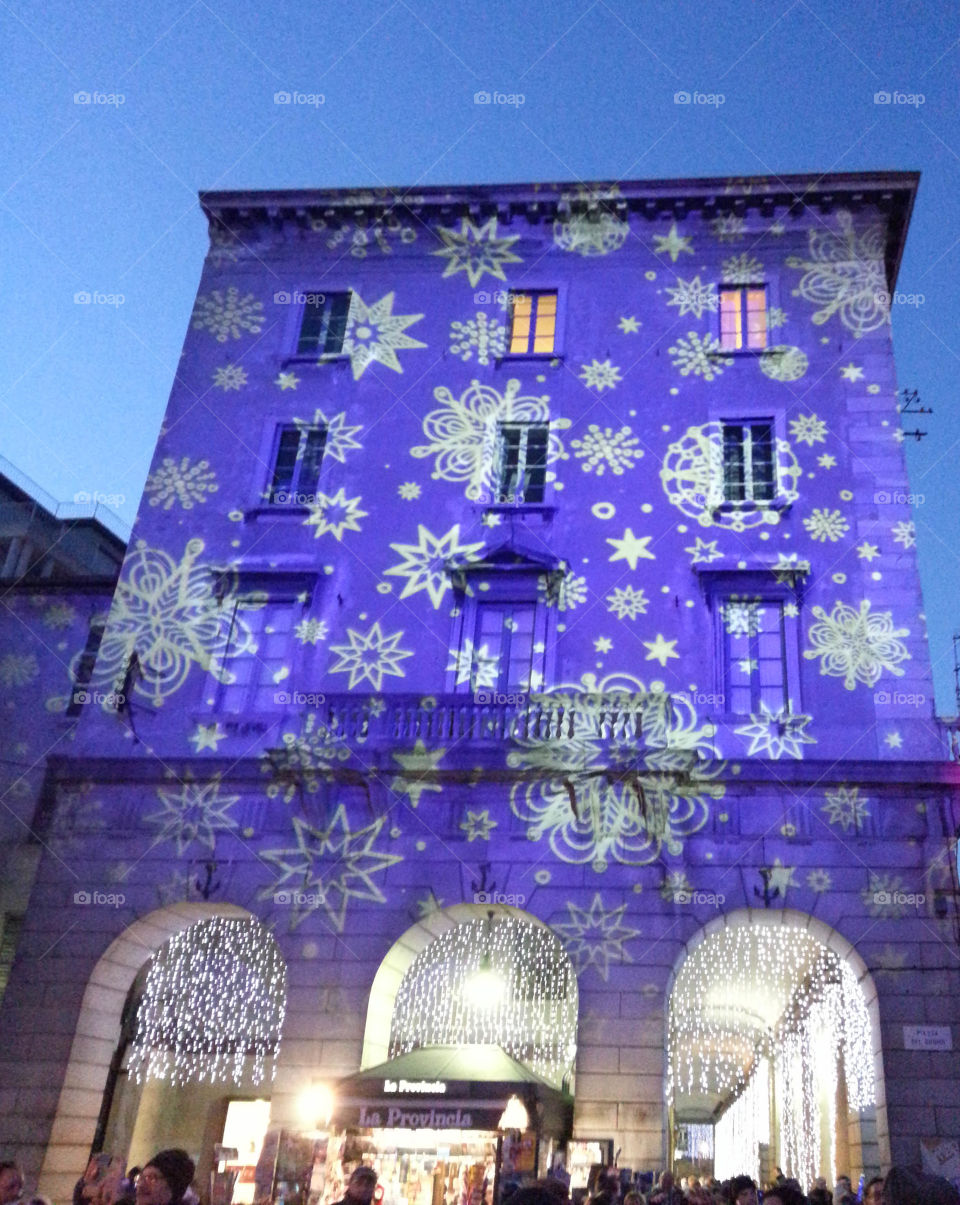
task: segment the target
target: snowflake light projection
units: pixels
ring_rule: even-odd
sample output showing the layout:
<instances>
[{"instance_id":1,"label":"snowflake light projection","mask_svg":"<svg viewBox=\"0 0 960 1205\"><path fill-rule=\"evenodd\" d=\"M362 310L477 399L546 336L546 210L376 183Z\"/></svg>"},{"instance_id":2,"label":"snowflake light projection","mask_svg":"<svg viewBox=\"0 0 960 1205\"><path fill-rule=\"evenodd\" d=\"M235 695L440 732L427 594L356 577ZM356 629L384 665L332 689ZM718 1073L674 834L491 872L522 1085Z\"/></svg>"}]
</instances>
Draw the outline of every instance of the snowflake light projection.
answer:
<instances>
[{"instance_id":1,"label":"snowflake light projection","mask_svg":"<svg viewBox=\"0 0 960 1205\"><path fill-rule=\"evenodd\" d=\"M835 315L856 338L889 324L889 294L885 266L886 241L884 223L871 223L857 231L851 213L841 210L836 213L837 230L810 229L807 258L787 257L786 266L805 272L793 293L820 307L812 316L814 325L822 325Z\"/></svg>"},{"instance_id":2,"label":"snowflake light projection","mask_svg":"<svg viewBox=\"0 0 960 1205\"><path fill-rule=\"evenodd\" d=\"M868 799L860 797L858 787L839 786L835 791L825 791L825 804L820 810L827 814L828 822L841 828L845 833L850 830L856 832L860 831L865 817L869 815Z\"/></svg>"},{"instance_id":3,"label":"snowflake light projection","mask_svg":"<svg viewBox=\"0 0 960 1205\"><path fill-rule=\"evenodd\" d=\"M45 626L57 631L62 631L72 626L77 617L76 609L68 603L62 602L54 602L44 611L43 620Z\"/></svg>"},{"instance_id":4,"label":"snowflake light projection","mask_svg":"<svg viewBox=\"0 0 960 1205\"><path fill-rule=\"evenodd\" d=\"M248 380L247 372L242 366L233 364L215 369L213 380L213 387L222 389L224 393L231 391L238 391L247 384Z\"/></svg>"},{"instance_id":5,"label":"snowflake light projection","mask_svg":"<svg viewBox=\"0 0 960 1205\"><path fill-rule=\"evenodd\" d=\"M867 888L861 891L861 899L872 917L885 917L896 919L903 917L908 894L903 891L902 879L898 876L870 872Z\"/></svg>"},{"instance_id":6,"label":"snowflake light projection","mask_svg":"<svg viewBox=\"0 0 960 1205\"><path fill-rule=\"evenodd\" d=\"M368 826L355 830L350 830L345 807L341 803L334 813L327 828L319 829L294 815L292 821L296 843L294 847L263 851L260 857L276 866L279 872L274 884L261 892L261 898L272 899L276 905L293 909L292 927L296 928L308 916L321 908L336 932L343 933L348 905L351 898L385 904L386 898L371 876L403 860L401 856L380 852L373 847L387 818L380 816Z\"/></svg>"},{"instance_id":7,"label":"snowflake light projection","mask_svg":"<svg viewBox=\"0 0 960 1205\"><path fill-rule=\"evenodd\" d=\"M758 597L732 597L722 604L722 618L726 631L732 635L757 636L762 629L763 619L761 607L762 599Z\"/></svg>"},{"instance_id":8,"label":"snowflake light projection","mask_svg":"<svg viewBox=\"0 0 960 1205\"><path fill-rule=\"evenodd\" d=\"M261 771L271 778L265 792L269 799L281 797L288 804L302 791L312 794L318 790L322 782L330 779L334 762L349 760L351 750L335 724L327 725L313 711L306 716L298 733L286 732L282 734L280 746L268 750L261 755Z\"/></svg>"},{"instance_id":9,"label":"snowflake light projection","mask_svg":"<svg viewBox=\"0 0 960 1205\"><path fill-rule=\"evenodd\" d=\"M723 476L723 423L715 422L688 428L682 438L669 446L659 474L668 501L704 527L715 526L739 532L764 524L777 525L780 521L780 510L767 503L743 504L733 507L724 507ZM776 481L778 498L785 504L794 503L798 497L797 482L802 472L788 442L779 438L776 442Z\"/></svg>"},{"instance_id":10,"label":"snowflake light projection","mask_svg":"<svg viewBox=\"0 0 960 1205\"><path fill-rule=\"evenodd\" d=\"M178 503L184 510L191 510L195 503L206 503L207 495L219 491L215 473L205 458L192 464L189 457L185 456L178 461L170 457L165 457L160 465L148 477L144 487L151 506L162 505L165 510L169 510Z\"/></svg>"},{"instance_id":11,"label":"snowflake light projection","mask_svg":"<svg viewBox=\"0 0 960 1205\"><path fill-rule=\"evenodd\" d=\"M722 243L735 242L744 237L745 229L745 223L743 218L733 214L715 217L711 222L710 226L715 238Z\"/></svg>"},{"instance_id":12,"label":"snowflake light projection","mask_svg":"<svg viewBox=\"0 0 960 1205\"><path fill-rule=\"evenodd\" d=\"M721 269L721 279L726 284L746 285L765 280L764 268L761 262L747 253L742 253L724 260Z\"/></svg>"},{"instance_id":13,"label":"snowflake light projection","mask_svg":"<svg viewBox=\"0 0 960 1205\"><path fill-rule=\"evenodd\" d=\"M245 333L258 334L262 329L264 321L262 302L257 301L251 292L241 296L238 287L231 286L224 291L214 290L210 294L198 296L191 319L193 330L206 330L220 343L226 343L230 338L241 339Z\"/></svg>"},{"instance_id":14,"label":"snowflake light projection","mask_svg":"<svg viewBox=\"0 0 960 1205\"><path fill-rule=\"evenodd\" d=\"M654 235L654 246L653 253L658 256L669 255L672 262L676 263L681 253L693 254L693 249L691 243L691 236L681 236L674 221L667 236Z\"/></svg>"},{"instance_id":15,"label":"snowflake light projection","mask_svg":"<svg viewBox=\"0 0 960 1205\"><path fill-rule=\"evenodd\" d=\"M139 541L126 558L124 573L116 589L91 682L92 687L119 688L136 652L141 672L135 676L134 691L157 707L181 687L194 664L212 675L219 683L232 684L237 678L224 664L225 660L256 651L256 642L241 611L261 609L267 598L261 593L237 594L235 580L220 569L198 561L205 544L197 538L187 543L182 561L177 562L167 553Z\"/></svg>"},{"instance_id":16,"label":"snowflake light projection","mask_svg":"<svg viewBox=\"0 0 960 1205\"><path fill-rule=\"evenodd\" d=\"M839 510L830 510L826 508L814 508L810 516L803 519L803 524L813 540L821 542L837 542L849 529L849 523Z\"/></svg>"},{"instance_id":17,"label":"snowflake light projection","mask_svg":"<svg viewBox=\"0 0 960 1205\"><path fill-rule=\"evenodd\" d=\"M871 602L863 599L857 611L838 600L829 615L819 606L812 607L812 614L819 621L810 627L808 634L811 647L804 650L804 659L821 658L821 675L843 677L845 690L853 690L858 682L873 687L885 670L901 678L905 671L898 666L911 656L899 638L910 635L907 628L894 628L892 612L871 612Z\"/></svg>"},{"instance_id":18,"label":"snowflake light projection","mask_svg":"<svg viewBox=\"0 0 960 1205\"><path fill-rule=\"evenodd\" d=\"M399 662L414 655L413 651L400 648L398 643L403 636L402 630L389 635L382 630L379 622L375 622L366 634L351 628L347 628L348 644L336 644L329 646L339 659L330 669L329 673L349 673L349 690L364 681L369 681L375 691L381 690L384 676L404 677L405 673L400 667Z\"/></svg>"},{"instance_id":19,"label":"snowflake light projection","mask_svg":"<svg viewBox=\"0 0 960 1205\"><path fill-rule=\"evenodd\" d=\"M759 366L764 375L773 380L786 383L801 379L807 372L809 365L808 356L799 347L788 345L775 345L766 349L759 358Z\"/></svg>"},{"instance_id":20,"label":"snowflake light projection","mask_svg":"<svg viewBox=\"0 0 960 1205\"><path fill-rule=\"evenodd\" d=\"M599 393L606 389L613 389L622 380L619 368L608 359L601 362L593 358L590 364L582 364L579 376L587 388L594 389Z\"/></svg>"},{"instance_id":21,"label":"snowflake light projection","mask_svg":"<svg viewBox=\"0 0 960 1205\"><path fill-rule=\"evenodd\" d=\"M555 608L561 612L571 610L587 600L587 584L585 576L552 574L542 576L539 581L539 595L547 607Z\"/></svg>"},{"instance_id":22,"label":"snowflake light projection","mask_svg":"<svg viewBox=\"0 0 960 1205\"><path fill-rule=\"evenodd\" d=\"M790 421L790 433L793 439L810 447L817 443L825 442L828 429L826 423L814 413L804 415L800 415Z\"/></svg>"},{"instance_id":23,"label":"snowflake light projection","mask_svg":"<svg viewBox=\"0 0 960 1205\"><path fill-rule=\"evenodd\" d=\"M0 656L0 684L7 686L24 686L29 684L39 676L39 662L34 654L7 653Z\"/></svg>"},{"instance_id":24,"label":"snowflake light projection","mask_svg":"<svg viewBox=\"0 0 960 1205\"><path fill-rule=\"evenodd\" d=\"M760 712L749 716L749 721L735 729L736 734L749 738L748 756L757 756L775 759L790 757L801 760L803 756L802 745L816 743L814 738L805 731L813 717L809 715L795 714L784 708L772 712L762 701Z\"/></svg>"},{"instance_id":25,"label":"snowflake light projection","mask_svg":"<svg viewBox=\"0 0 960 1205\"><path fill-rule=\"evenodd\" d=\"M710 724L700 724L694 707L684 698L648 688L632 675L615 674L598 681L594 674L584 674L579 683L561 684L538 696L541 705L563 707L573 715L574 733L555 739L518 738L507 758L508 766L534 772L527 781L513 785L510 805L516 817L527 823L530 841L547 836L553 854L567 863L589 863L598 874L607 869L611 859L626 865L648 865L665 851L675 855L682 851L684 838L702 829L708 817L707 799L723 797L725 789L712 740L716 729ZM642 712L643 740L635 735L634 720ZM622 777L615 772L615 765L623 766ZM606 735L614 729L618 734L615 740Z\"/></svg>"},{"instance_id":26,"label":"snowflake light projection","mask_svg":"<svg viewBox=\"0 0 960 1205\"><path fill-rule=\"evenodd\" d=\"M476 559L484 546L483 542L460 544L460 525L456 524L441 537L434 536L422 523L418 527L418 544L391 543L389 547L402 556L401 563L384 571L386 576L394 575L406 578L400 598L406 598L421 591L426 591L434 609L439 608L447 591L452 588L451 570Z\"/></svg>"},{"instance_id":27,"label":"snowflake light projection","mask_svg":"<svg viewBox=\"0 0 960 1205\"><path fill-rule=\"evenodd\" d=\"M603 980L608 980L611 962L633 962L625 947L625 943L632 938L640 935L640 931L623 924L626 903L608 910L604 908L601 893L597 892L589 908L583 908L571 902L566 903L570 919L562 923L554 923L552 927L561 937L579 976L592 965Z\"/></svg>"},{"instance_id":28,"label":"snowflake light projection","mask_svg":"<svg viewBox=\"0 0 960 1205\"><path fill-rule=\"evenodd\" d=\"M480 310L475 318L464 322L452 321L450 328L450 352L466 362L472 359L475 352L478 365L486 366L492 361L504 356L507 349L507 331L504 325L490 318Z\"/></svg>"},{"instance_id":29,"label":"snowflake light projection","mask_svg":"<svg viewBox=\"0 0 960 1205\"><path fill-rule=\"evenodd\" d=\"M626 425L615 432L609 427L602 428L595 424L589 424L586 434L580 439L570 440L575 456L583 461L580 467L585 472L595 472L600 478L608 468L617 476L634 467L634 462L643 457L644 451L638 447L639 439L632 434L632 429Z\"/></svg>"},{"instance_id":30,"label":"snowflake light projection","mask_svg":"<svg viewBox=\"0 0 960 1205\"><path fill-rule=\"evenodd\" d=\"M602 210L595 214L575 214L555 221L553 227L554 243L559 249L586 257L603 256L617 250L623 245L629 234L629 223L617 217L615 213L606 210Z\"/></svg>"},{"instance_id":31,"label":"snowflake light projection","mask_svg":"<svg viewBox=\"0 0 960 1205\"><path fill-rule=\"evenodd\" d=\"M522 916L496 914L462 922L446 929L419 952L404 974L394 1002L389 1049L391 1059L425 1046L499 1045L513 1057L557 1087L571 1073L575 1056L578 994L575 972L557 935L548 928Z\"/></svg>"},{"instance_id":32,"label":"snowflake light projection","mask_svg":"<svg viewBox=\"0 0 960 1205\"><path fill-rule=\"evenodd\" d=\"M307 618L300 620L294 627L294 637L303 645L315 645L326 638L328 631L328 625L326 621L313 618Z\"/></svg>"},{"instance_id":33,"label":"snowflake light projection","mask_svg":"<svg viewBox=\"0 0 960 1205\"><path fill-rule=\"evenodd\" d=\"M723 373L723 367L729 367L734 363L733 358L723 355L721 345L718 339L709 333L703 336L694 331L689 331L686 337L678 338L675 345L668 349L673 367L677 368L682 376L695 375L709 382Z\"/></svg>"},{"instance_id":34,"label":"snowflake light projection","mask_svg":"<svg viewBox=\"0 0 960 1205\"><path fill-rule=\"evenodd\" d=\"M607 609L619 619L634 619L639 615L645 614L648 606L648 600L643 589L635 589L627 584L627 586L615 588L613 592L605 597L608 604Z\"/></svg>"},{"instance_id":35,"label":"snowflake light projection","mask_svg":"<svg viewBox=\"0 0 960 1205\"><path fill-rule=\"evenodd\" d=\"M281 952L268 930L255 920L217 917L194 924L168 940L152 959L137 1013L136 1034L130 1046L129 1072L138 1083L157 1078L178 1086L189 1083L242 1082L248 1075L256 1085L267 1079L267 1060L273 1060L269 1078L273 1079L286 1009L286 968Z\"/></svg>"},{"instance_id":36,"label":"snowflake light projection","mask_svg":"<svg viewBox=\"0 0 960 1205\"><path fill-rule=\"evenodd\" d=\"M428 345L406 334L406 328L423 318L423 314L402 315L393 313L394 293L390 292L372 305L367 305L354 289L350 295L350 303L342 350L343 354L349 357L354 380L358 380L371 364L378 363L398 373L403 371L397 354L399 350L423 348Z\"/></svg>"},{"instance_id":37,"label":"snowflake light projection","mask_svg":"<svg viewBox=\"0 0 960 1205\"><path fill-rule=\"evenodd\" d=\"M704 313L715 312L720 304L714 281L702 282L698 275L687 282L678 276L676 287L667 287L666 292L671 296L666 305L678 307L678 318L690 313L699 320Z\"/></svg>"},{"instance_id":38,"label":"snowflake light projection","mask_svg":"<svg viewBox=\"0 0 960 1205\"><path fill-rule=\"evenodd\" d=\"M901 521L892 525L891 532L894 542L900 544L905 550L916 546L916 530L914 521Z\"/></svg>"},{"instance_id":39,"label":"snowflake light projection","mask_svg":"<svg viewBox=\"0 0 960 1205\"><path fill-rule=\"evenodd\" d=\"M179 784L179 788L158 788L157 793L162 806L160 811L144 816L146 821L158 827L155 843L173 841L179 856L194 842L214 851L217 833L235 831L237 827L236 821L229 815L229 809L240 799L238 795L220 795L221 777L215 776L209 783L186 781Z\"/></svg>"},{"instance_id":40,"label":"snowflake light projection","mask_svg":"<svg viewBox=\"0 0 960 1205\"><path fill-rule=\"evenodd\" d=\"M417 240L417 232L414 226L405 223L399 214L389 209L369 215L362 214L353 219L341 218L338 224L328 223L326 219L318 217L311 220L311 228L314 232L331 231L325 243L329 249L337 248L349 243L350 255L363 260L375 249L384 255L394 254L392 243L409 244ZM377 195L358 192L356 204L358 208L377 200L390 202L384 190L374 190ZM411 204L415 198L409 198Z\"/></svg>"},{"instance_id":41,"label":"snowflake light projection","mask_svg":"<svg viewBox=\"0 0 960 1205\"><path fill-rule=\"evenodd\" d=\"M494 828L498 827L498 822L491 818L488 809L477 812L467 811L466 818L459 826L460 830L464 832L466 840L471 843L477 840L484 841L490 840Z\"/></svg>"},{"instance_id":42,"label":"snowflake light projection","mask_svg":"<svg viewBox=\"0 0 960 1205\"><path fill-rule=\"evenodd\" d=\"M432 478L466 483L465 496L474 501L497 495L496 481L498 425L504 423L550 423L547 463L568 458L557 431L570 427L570 419L550 419L549 396L520 395L521 383L517 378L506 381L503 393L476 380L456 399L446 386L435 387L434 396L441 406L427 414L423 421L424 433L430 443L409 449L416 458L436 457Z\"/></svg>"},{"instance_id":43,"label":"snowflake light projection","mask_svg":"<svg viewBox=\"0 0 960 1205\"><path fill-rule=\"evenodd\" d=\"M443 247L430 253L447 259L443 274L444 279L462 271L466 273L471 286L475 288L483 276L488 273L498 280L505 281L504 264L523 262L510 248L519 240L519 236L497 238L497 217L493 216L482 225L478 226L468 218L462 218L460 231L439 226L437 233Z\"/></svg>"}]
</instances>

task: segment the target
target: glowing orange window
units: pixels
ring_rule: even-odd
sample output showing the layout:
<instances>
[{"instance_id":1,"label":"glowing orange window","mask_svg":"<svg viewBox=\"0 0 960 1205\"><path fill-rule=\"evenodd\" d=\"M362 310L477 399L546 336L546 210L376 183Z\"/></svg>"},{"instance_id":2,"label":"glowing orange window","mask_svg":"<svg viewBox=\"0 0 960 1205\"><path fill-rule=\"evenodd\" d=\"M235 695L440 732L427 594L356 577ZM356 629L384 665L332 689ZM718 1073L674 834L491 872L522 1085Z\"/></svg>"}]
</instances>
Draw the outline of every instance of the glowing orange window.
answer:
<instances>
[{"instance_id":1,"label":"glowing orange window","mask_svg":"<svg viewBox=\"0 0 960 1205\"><path fill-rule=\"evenodd\" d=\"M555 349L557 309L557 294L553 292L511 293L510 326L510 355L553 353Z\"/></svg>"},{"instance_id":2,"label":"glowing orange window","mask_svg":"<svg viewBox=\"0 0 960 1205\"><path fill-rule=\"evenodd\" d=\"M766 289L761 285L742 286L720 286L720 313L721 345L724 350L759 350L767 347L767 322Z\"/></svg>"}]
</instances>

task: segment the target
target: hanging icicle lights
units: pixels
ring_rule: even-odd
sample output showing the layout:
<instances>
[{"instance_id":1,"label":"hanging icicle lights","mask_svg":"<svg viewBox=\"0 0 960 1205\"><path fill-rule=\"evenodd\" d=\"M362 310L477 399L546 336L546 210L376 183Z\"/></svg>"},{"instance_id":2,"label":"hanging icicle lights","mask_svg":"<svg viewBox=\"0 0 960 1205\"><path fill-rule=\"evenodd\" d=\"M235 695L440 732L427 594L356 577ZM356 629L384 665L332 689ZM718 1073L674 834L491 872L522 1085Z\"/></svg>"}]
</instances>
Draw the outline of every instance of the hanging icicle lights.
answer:
<instances>
[{"instance_id":1,"label":"hanging icicle lights","mask_svg":"<svg viewBox=\"0 0 960 1205\"><path fill-rule=\"evenodd\" d=\"M403 977L394 1006L389 1054L391 1058L428 1045L496 1045L558 1087L572 1071L576 1052L577 986L570 959L552 931L511 915L494 915L458 924L435 939L418 955ZM500 979L500 990L493 990L494 979Z\"/></svg>"},{"instance_id":2,"label":"hanging icicle lights","mask_svg":"<svg viewBox=\"0 0 960 1205\"><path fill-rule=\"evenodd\" d=\"M192 1082L241 1081L247 1075L255 1085L266 1079L266 1063L278 1054L286 1004L286 970L280 950L270 933L258 921L219 917L194 924L168 940L151 962L137 1016L137 1033L131 1048L129 1072L138 1082L159 1078L176 1085Z\"/></svg>"},{"instance_id":3,"label":"hanging icicle lights","mask_svg":"<svg viewBox=\"0 0 960 1205\"><path fill-rule=\"evenodd\" d=\"M767 1073L772 1073L779 1126L780 1166L806 1184L821 1173L822 1164L834 1165L836 1151L821 1151L821 1131L835 1135L838 1076L843 1074L849 1108L859 1111L876 1103L870 1021L864 996L851 967L809 933L796 927L755 925L726 929L705 939L686 960L678 974L670 1002L668 1098L682 1116L684 1097L738 1098L717 1124L717 1149L725 1148L741 1172L756 1165L758 1144L770 1127L758 1102L768 1100Z\"/></svg>"}]
</instances>

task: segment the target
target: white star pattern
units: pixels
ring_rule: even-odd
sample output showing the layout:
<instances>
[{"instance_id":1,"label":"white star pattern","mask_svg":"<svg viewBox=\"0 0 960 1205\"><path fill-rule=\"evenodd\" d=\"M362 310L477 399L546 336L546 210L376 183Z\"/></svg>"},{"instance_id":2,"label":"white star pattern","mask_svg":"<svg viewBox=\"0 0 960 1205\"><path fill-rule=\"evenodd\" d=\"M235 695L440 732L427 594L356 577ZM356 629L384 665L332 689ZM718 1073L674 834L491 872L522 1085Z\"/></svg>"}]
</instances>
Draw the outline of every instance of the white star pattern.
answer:
<instances>
[{"instance_id":1,"label":"white star pattern","mask_svg":"<svg viewBox=\"0 0 960 1205\"><path fill-rule=\"evenodd\" d=\"M627 940L640 935L640 931L622 924L627 904L605 911L599 891L587 910L570 902L566 904L570 917L569 922L553 924L553 929L561 938L578 974L593 966L604 980L609 979L610 962L633 962L624 947Z\"/></svg>"}]
</instances>

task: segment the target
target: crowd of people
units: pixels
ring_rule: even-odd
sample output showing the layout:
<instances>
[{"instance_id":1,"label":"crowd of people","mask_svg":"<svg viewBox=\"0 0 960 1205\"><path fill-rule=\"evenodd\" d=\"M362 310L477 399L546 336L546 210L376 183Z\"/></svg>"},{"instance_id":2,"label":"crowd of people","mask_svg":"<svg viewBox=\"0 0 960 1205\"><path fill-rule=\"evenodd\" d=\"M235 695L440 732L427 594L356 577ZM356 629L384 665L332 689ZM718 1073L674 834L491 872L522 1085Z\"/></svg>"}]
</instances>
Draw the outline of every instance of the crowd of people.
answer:
<instances>
[{"instance_id":1,"label":"crowd of people","mask_svg":"<svg viewBox=\"0 0 960 1205\"><path fill-rule=\"evenodd\" d=\"M884 1177L874 1177L864 1185L862 1198L855 1192L848 1177L840 1176L832 1190L820 1178L805 1192L797 1181L780 1175L762 1190L750 1176L742 1175L723 1182L693 1177L677 1179L665 1171L646 1193L625 1180L617 1168L597 1169L585 1205L859 1205L960 1205L960 1193L948 1180L896 1166ZM192 1185L196 1166L185 1150L171 1149L158 1152L143 1168L124 1169L122 1161L105 1156L94 1156L74 1189L72 1205L200 1205ZM532 1184L504 1183L499 1205L561 1205L571 1199L566 1176L553 1174ZM0 1205L52 1205L44 1196L25 1197L23 1174L14 1162L0 1160ZM361 1165L351 1173L343 1199L335 1205L371 1205L379 1179L374 1168Z\"/></svg>"}]
</instances>

